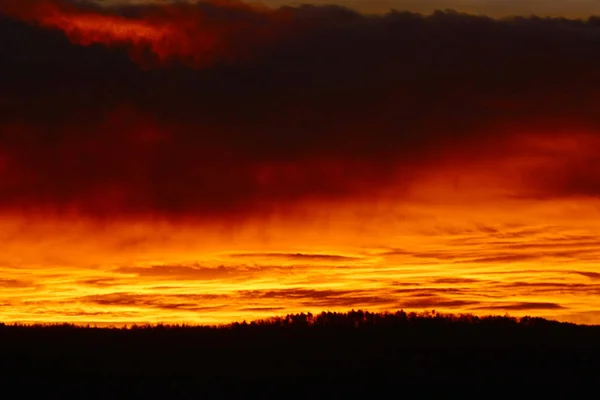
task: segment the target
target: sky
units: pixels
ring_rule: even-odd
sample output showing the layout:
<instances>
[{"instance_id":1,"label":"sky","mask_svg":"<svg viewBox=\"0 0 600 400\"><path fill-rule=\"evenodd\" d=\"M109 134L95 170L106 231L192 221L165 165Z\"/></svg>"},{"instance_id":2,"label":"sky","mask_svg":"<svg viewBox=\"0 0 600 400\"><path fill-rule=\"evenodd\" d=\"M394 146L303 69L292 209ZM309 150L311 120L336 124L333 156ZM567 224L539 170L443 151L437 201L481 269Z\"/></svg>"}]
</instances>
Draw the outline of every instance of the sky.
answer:
<instances>
[{"instance_id":1,"label":"sky","mask_svg":"<svg viewBox=\"0 0 600 400\"><path fill-rule=\"evenodd\" d=\"M600 24L596 19L575 20L520 17L505 19L453 12L424 15L398 11L375 16L331 5L280 7L222 1L197 4L113 5L44 0L18 1L0 0L0 243L0 320L7 322L61 322L115 324L150 323L227 323L295 312L429 310L453 313L531 315L580 323L600 323L600 130L598 107ZM536 6L572 3L574 12L581 2L538 2ZM484 11L506 2L495 1L481 6ZM513 2L518 14L526 2Z\"/></svg>"}]
</instances>

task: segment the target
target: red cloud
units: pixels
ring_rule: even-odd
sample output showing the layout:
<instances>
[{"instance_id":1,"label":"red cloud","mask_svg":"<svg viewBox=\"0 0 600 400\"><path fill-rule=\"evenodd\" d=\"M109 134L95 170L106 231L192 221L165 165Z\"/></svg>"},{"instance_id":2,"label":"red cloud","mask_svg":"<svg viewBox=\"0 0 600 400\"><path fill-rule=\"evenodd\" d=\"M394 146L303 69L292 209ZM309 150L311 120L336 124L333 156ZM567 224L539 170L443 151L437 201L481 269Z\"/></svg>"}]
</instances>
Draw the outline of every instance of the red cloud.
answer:
<instances>
[{"instance_id":1,"label":"red cloud","mask_svg":"<svg viewBox=\"0 0 600 400\"><path fill-rule=\"evenodd\" d=\"M476 195L530 197L599 196L597 172L598 128L597 98L600 31L594 21L517 19L504 21L442 12L429 17L394 12L384 17L369 17L332 7L304 7L266 11L237 3L211 3L104 9L55 1L16 2L0 0L0 9L9 16L63 30L76 43L99 43L103 46L75 46L58 32L5 18L0 20L1 77L7 77L0 99L0 209L75 210L84 214L116 216L137 214L201 216L211 218L233 213L233 219L265 212L284 213L298 205L400 201L416 187L430 199L442 201L458 193L469 202L477 201ZM142 71L126 59L127 51L142 63L149 51L159 63L180 60L204 69L178 67ZM268 51L254 55L250 63L218 64L264 45ZM208 49L202 35L208 35L216 44Z\"/></svg>"},{"instance_id":2,"label":"red cloud","mask_svg":"<svg viewBox=\"0 0 600 400\"><path fill-rule=\"evenodd\" d=\"M253 49L275 38L281 24L285 18L283 13L276 13L269 9L247 5L241 2L212 0L196 4L186 3L152 5L129 10L112 8L108 10L88 5L77 5L59 0L42 0L24 1L0 0L0 13L47 28L60 29L73 44L86 45L98 44L113 47L126 46L133 60L146 66L158 64L163 65L176 59L190 66L205 67L216 62L229 61L247 57Z\"/></svg>"}]
</instances>

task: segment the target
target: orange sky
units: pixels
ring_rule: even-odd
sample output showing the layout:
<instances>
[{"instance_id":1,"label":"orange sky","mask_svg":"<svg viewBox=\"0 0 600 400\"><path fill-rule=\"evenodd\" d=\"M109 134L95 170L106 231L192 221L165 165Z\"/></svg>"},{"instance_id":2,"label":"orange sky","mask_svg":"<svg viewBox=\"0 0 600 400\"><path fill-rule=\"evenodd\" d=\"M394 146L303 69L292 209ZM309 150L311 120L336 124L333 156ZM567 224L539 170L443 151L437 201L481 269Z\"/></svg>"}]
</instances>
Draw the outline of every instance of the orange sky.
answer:
<instances>
[{"instance_id":1,"label":"orange sky","mask_svg":"<svg viewBox=\"0 0 600 400\"><path fill-rule=\"evenodd\" d=\"M233 222L194 223L141 220L116 220L100 224L74 216L58 220L43 216L6 215L1 219L2 249L0 279L3 306L1 316L4 321L57 321L107 323L157 322L218 323L291 312L358 309L383 310L436 310L456 313L534 315L581 323L600 323L599 242L596 233L600 227L598 200L577 197L567 200L522 200L509 198L511 186L496 186L462 170L433 175L406 194L361 202L305 203L291 211L241 223Z\"/></svg>"},{"instance_id":2,"label":"orange sky","mask_svg":"<svg viewBox=\"0 0 600 400\"><path fill-rule=\"evenodd\" d=\"M22 29L30 35L12 35L32 41L8 48L6 94L0 96L0 315L3 322L147 323L220 323L297 312L353 309L439 311L456 313L533 315L581 323L600 323L600 187L598 166L600 145L596 87L600 85L594 25L566 26L563 20L543 28L538 22L497 22L457 16L379 20L324 9L279 12L217 2L215 8L146 7L133 16L70 6L51 0L30 2L31 7L0 0L0 12L27 24L16 28L0 19L0 29Z\"/></svg>"}]
</instances>

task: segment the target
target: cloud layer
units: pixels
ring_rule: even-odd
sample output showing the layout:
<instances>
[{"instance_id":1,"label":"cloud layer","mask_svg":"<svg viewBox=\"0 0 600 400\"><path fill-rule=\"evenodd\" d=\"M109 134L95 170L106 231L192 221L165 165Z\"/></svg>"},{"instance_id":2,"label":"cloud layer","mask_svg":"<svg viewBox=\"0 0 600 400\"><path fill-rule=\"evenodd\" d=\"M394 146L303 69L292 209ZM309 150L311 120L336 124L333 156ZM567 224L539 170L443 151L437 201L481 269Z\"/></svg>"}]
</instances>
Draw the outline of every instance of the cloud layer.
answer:
<instances>
[{"instance_id":1,"label":"cloud layer","mask_svg":"<svg viewBox=\"0 0 600 400\"><path fill-rule=\"evenodd\" d=\"M309 199L326 200L378 195L388 189L397 195L442 170L470 176L475 168L497 169L495 180L514 196L594 196L598 194L596 176L598 58L594 50L600 38L600 29L596 23L559 20L517 19L503 21L442 12L429 17L397 12L383 17L366 17L338 7L307 7L260 11L237 4L204 3L197 6L149 6L103 11L36 0L32 15L6 8L8 15L36 21L46 30L4 18L2 22L5 84L0 151L3 196L0 207L41 207L51 209L73 209L90 214L146 213L205 214L261 211ZM280 26L259 24L276 39L267 46L252 29L241 35L250 58L230 63L227 56L190 46L190 54L209 57L220 65L184 65L190 55L165 45L182 64L147 70L131 63L126 57L132 50L156 52L155 42L127 25L143 21L151 30L154 15L161 21L178 21L173 9L191 19L183 28L173 22L172 30L192 41L213 23L226 31L213 34L229 43L227 28L242 12L244 21L282 14L287 16ZM108 26L116 32L115 45L102 34L84 40L86 26L72 28L44 21L49 18L67 22L82 15L118 21L90 23L90 29ZM45 9L49 8L63 14L60 18ZM53 28L60 28L75 45Z\"/></svg>"}]
</instances>

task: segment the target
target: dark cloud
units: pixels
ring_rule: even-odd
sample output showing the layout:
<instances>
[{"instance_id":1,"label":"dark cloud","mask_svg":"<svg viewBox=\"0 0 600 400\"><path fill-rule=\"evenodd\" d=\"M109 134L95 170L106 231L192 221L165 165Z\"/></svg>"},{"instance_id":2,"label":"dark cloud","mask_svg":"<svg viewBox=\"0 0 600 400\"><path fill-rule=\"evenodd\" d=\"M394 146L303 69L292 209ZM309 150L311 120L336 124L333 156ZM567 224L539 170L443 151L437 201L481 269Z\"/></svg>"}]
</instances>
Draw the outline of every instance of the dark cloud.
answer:
<instances>
[{"instance_id":1,"label":"dark cloud","mask_svg":"<svg viewBox=\"0 0 600 400\"><path fill-rule=\"evenodd\" d=\"M533 236L543 235L547 233L547 228L540 227L536 228L520 225L518 226L505 226L499 232L490 234L490 236L499 240L496 242L490 242L496 244L501 244L514 243L509 240L516 240L524 238L529 238ZM483 239L488 240L488 236ZM473 240L471 239L465 239L468 240ZM457 239L460 241L461 239Z\"/></svg>"},{"instance_id":2,"label":"dark cloud","mask_svg":"<svg viewBox=\"0 0 600 400\"><path fill-rule=\"evenodd\" d=\"M307 307L336 308L369 307L407 308L420 309L435 307L456 308L480 304L477 300L466 300L447 297L464 294L463 290L451 288L411 289L401 289L374 296L370 290L325 290L297 288L265 291L242 291L237 294L244 301L282 300Z\"/></svg>"},{"instance_id":3,"label":"dark cloud","mask_svg":"<svg viewBox=\"0 0 600 400\"><path fill-rule=\"evenodd\" d=\"M316 307L329 308L390 305L393 304L393 300L385 296L374 296L369 290L333 290L299 289L286 289L266 291L239 291L240 298L250 301L254 300L277 299L294 302L306 307Z\"/></svg>"},{"instance_id":4,"label":"dark cloud","mask_svg":"<svg viewBox=\"0 0 600 400\"><path fill-rule=\"evenodd\" d=\"M456 262L481 263L486 263L484 264L493 263L507 263L520 262L540 259L541 255L537 254L512 254L508 253L506 254L499 254L483 257L474 258L469 260L461 260Z\"/></svg>"},{"instance_id":5,"label":"dark cloud","mask_svg":"<svg viewBox=\"0 0 600 400\"><path fill-rule=\"evenodd\" d=\"M263 259L263 258L298 261L304 261L317 262L321 261L340 262L357 261L363 259L360 257L353 257L336 255L322 254L312 254L290 253L246 253L244 254L232 254L231 256L245 259L252 258L258 258Z\"/></svg>"},{"instance_id":6,"label":"dark cloud","mask_svg":"<svg viewBox=\"0 0 600 400\"><path fill-rule=\"evenodd\" d=\"M286 289L266 291L241 291L239 295L243 298L252 299L260 298L265 299L295 299L299 298L316 299L324 299L343 296L357 293L354 291L322 290L314 289L303 289L299 288L297 289Z\"/></svg>"},{"instance_id":7,"label":"dark cloud","mask_svg":"<svg viewBox=\"0 0 600 400\"><path fill-rule=\"evenodd\" d=\"M596 272L578 271L571 271L571 273L581 275L593 280L599 280L600 278L600 273Z\"/></svg>"},{"instance_id":8,"label":"dark cloud","mask_svg":"<svg viewBox=\"0 0 600 400\"><path fill-rule=\"evenodd\" d=\"M412 299L400 302L400 308L413 309L420 309L443 308L463 308L466 306L471 306L477 304L481 302L464 300L454 299L450 299L442 297L436 296L430 296L432 297L427 297L415 299Z\"/></svg>"},{"instance_id":9,"label":"dark cloud","mask_svg":"<svg viewBox=\"0 0 600 400\"><path fill-rule=\"evenodd\" d=\"M520 302L518 303L511 303L495 305L488 305L481 307L481 309L494 310L519 311L534 310L554 310L564 308L560 304L547 302Z\"/></svg>"},{"instance_id":10,"label":"dark cloud","mask_svg":"<svg viewBox=\"0 0 600 400\"><path fill-rule=\"evenodd\" d=\"M35 284L31 281L22 280L16 279L0 279L0 288L5 289L17 289L30 288L35 287L40 285Z\"/></svg>"},{"instance_id":11,"label":"dark cloud","mask_svg":"<svg viewBox=\"0 0 600 400\"><path fill-rule=\"evenodd\" d=\"M573 244L572 249L566 250L560 248L560 243L553 246L549 245L533 245L515 246L518 248L530 250L529 252L517 251L510 253L503 253L502 251L510 250L510 246L496 247L490 245L488 252L493 255L472 258L468 257L464 259L456 259L452 262L459 263L479 263L483 264L496 263L510 263L544 259L545 258L573 259L578 260L583 259L585 255L597 253L597 249L593 247L589 248L585 248L585 244ZM544 251L530 252L537 249L558 249L555 251Z\"/></svg>"},{"instance_id":12,"label":"dark cloud","mask_svg":"<svg viewBox=\"0 0 600 400\"><path fill-rule=\"evenodd\" d=\"M526 287L537 288L535 287L544 288L566 289L571 288L575 289L584 288L591 288L594 286L583 283L575 283L553 282L524 282L516 281L514 282L498 283L497 286L508 287Z\"/></svg>"},{"instance_id":13,"label":"dark cloud","mask_svg":"<svg viewBox=\"0 0 600 400\"><path fill-rule=\"evenodd\" d=\"M127 50L132 60L145 66L165 65L177 61L193 67L205 67L215 63L246 58L246 50L254 48L273 39L279 30L278 26L283 16L265 8L238 2L225 2L207 0L195 3L188 2L166 3L159 5L145 4L116 6L108 9L99 7L94 2L74 2L66 0L30 0L19 2L0 0L0 12L8 16L50 29L63 31L72 43L83 45L98 44Z\"/></svg>"},{"instance_id":14,"label":"dark cloud","mask_svg":"<svg viewBox=\"0 0 600 400\"><path fill-rule=\"evenodd\" d=\"M0 208L7 210L39 210L45 212L76 212L98 217L144 214L212 218L281 212L301 201L375 197L391 186L401 194L426 174L440 170L444 162L466 167L509 157L541 157L541 164L518 173L514 185L515 195L531 197L598 195L597 151L600 147L596 132L600 120L597 109L600 27L597 20L573 21L562 19L518 18L503 20L438 12L429 17L397 12L372 18L342 8L308 6L267 11L244 6L228 7L217 3L173 9L151 6L97 10L68 7L67 16L92 14L129 23L143 20L155 25L179 20L182 9L191 27L175 31L185 39L166 62L155 62L158 51L151 37L134 44L129 37L87 46L81 32L66 37L55 25L40 22L45 28L13 19L41 20L11 6L17 3L3 0L0 4L0 86ZM584 150L563 146L547 149L543 141L566 131L587 131ZM209 50L201 48L202 26L206 26L206 35L217 44ZM495 227L479 226L478 231L495 235ZM211 62L195 63L195 56ZM519 187L521 176L527 184Z\"/></svg>"},{"instance_id":15,"label":"dark cloud","mask_svg":"<svg viewBox=\"0 0 600 400\"><path fill-rule=\"evenodd\" d=\"M316 307L324 309L338 308L349 308L386 306L389 307L393 305L392 299L387 298L371 294L367 295L362 295L330 298L319 300L307 300L301 303L303 307Z\"/></svg>"},{"instance_id":16,"label":"dark cloud","mask_svg":"<svg viewBox=\"0 0 600 400\"><path fill-rule=\"evenodd\" d=\"M208 312L222 310L229 308L227 305L205 306L198 305L186 303L160 303L154 307L160 308L164 310L172 310L192 312Z\"/></svg>"},{"instance_id":17,"label":"dark cloud","mask_svg":"<svg viewBox=\"0 0 600 400\"><path fill-rule=\"evenodd\" d=\"M415 258L420 259L430 259L440 261L452 261L465 258L472 257L476 254L468 251L468 253L462 252L458 252L454 250L440 251L426 251L428 252L411 251L399 249L394 249L396 250L386 251L380 255L387 256L402 256Z\"/></svg>"},{"instance_id":18,"label":"dark cloud","mask_svg":"<svg viewBox=\"0 0 600 400\"><path fill-rule=\"evenodd\" d=\"M260 312L267 311L265 312L278 311L285 310L285 308L283 307L244 307L246 308L241 308L240 311L256 311Z\"/></svg>"},{"instance_id":19,"label":"dark cloud","mask_svg":"<svg viewBox=\"0 0 600 400\"><path fill-rule=\"evenodd\" d=\"M579 248L583 252L587 252L596 249L600 246L600 241L586 237L579 238L566 238L562 239L544 238L543 241L526 243L504 242L491 242L486 244L493 248L508 251L529 251L554 249L559 251L565 249L575 249L575 253Z\"/></svg>"},{"instance_id":20,"label":"dark cloud","mask_svg":"<svg viewBox=\"0 0 600 400\"><path fill-rule=\"evenodd\" d=\"M451 278L439 278L432 281L432 283L437 284L447 284L451 285L458 284L469 284L478 283L482 281L478 279L468 278L453 277Z\"/></svg>"},{"instance_id":21,"label":"dark cloud","mask_svg":"<svg viewBox=\"0 0 600 400\"><path fill-rule=\"evenodd\" d=\"M163 285L162 285L158 286L153 286L149 288L152 290L162 290L160 291L167 290L171 290L186 289L186 287L184 286Z\"/></svg>"},{"instance_id":22,"label":"dark cloud","mask_svg":"<svg viewBox=\"0 0 600 400\"><path fill-rule=\"evenodd\" d=\"M214 311L219 310L256 311L283 309L275 305L269 305L261 306L252 304L258 302L283 300L287 303L291 302L303 307L336 308L393 305L392 299L373 295L368 291L359 290L355 291L349 290L340 290L281 289L269 291L242 291L226 295L211 295L177 294L151 295L122 292L100 295L87 296L76 299L79 303L113 307L129 307L152 308L164 310L174 310L186 312ZM244 306L238 306L240 300Z\"/></svg>"},{"instance_id":23,"label":"dark cloud","mask_svg":"<svg viewBox=\"0 0 600 400\"><path fill-rule=\"evenodd\" d=\"M536 260L547 258L572 259L582 260L587 257L596 258L598 241L583 240L549 240L543 239L538 242L524 243L519 243L503 241L488 241L484 238L476 241L465 241L464 245L480 244L485 246L485 250L474 248L467 248L463 250L449 249L451 250L413 251L397 249L380 253L387 257L394 257L398 256L407 258L426 259L456 263L493 264L506 264Z\"/></svg>"},{"instance_id":24,"label":"dark cloud","mask_svg":"<svg viewBox=\"0 0 600 400\"><path fill-rule=\"evenodd\" d=\"M74 311L61 311L57 312L57 316L62 317L111 317L116 319L125 318L123 317L130 318L135 317L139 315L139 313L135 312L120 311L116 312L107 312L99 311L93 312L82 310L78 310ZM44 314L41 311L40 314Z\"/></svg>"},{"instance_id":25,"label":"dark cloud","mask_svg":"<svg viewBox=\"0 0 600 400\"><path fill-rule=\"evenodd\" d=\"M226 308L226 306L217 305L203 306L202 304L208 301L222 300L226 301L229 296L223 295L204 295L182 294L158 295L151 295L122 292L116 292L110 294L85 296L75 299L81 303L108 306L154 308L168 310L177 310L194 312L197 311L208 311Z\"/></svg>"},{"instance_id":26,"label":"dark cloud","mask_svg":"<svg viewBox=\"0 0 600 400\"><path fill-rule=\"evenodd\" d=\"M452 295L457 295L466 294L469 292L463 288L453 288L455 287L447 288L448 287L439 288L431 287L433 288L419 287L417 288L410 288L394 289L393 292L397 294L404 295L408 297L415 298L424 298L433 297L441 294Z\"/></svg>"},{"instance_id":27,"label":"dark cloud","mask_svg":"<svg viewBox=\"0 0 600 400\"><path fill-rule=\"evenodd\" d=\"M76 283L81 285L97 287L103 288L106 287L110 287L115 285L119 283L120 282L116 279L110 278L93 278L89 279L86 279L77 281Z\"/></svg>"},{"instance_id":28,"label":"dark cloud","mask_svg":"<svg viewBox=\"0 0 600 400\"><path fill-rule=\"evenodd\" d=\"M600 295L600 285L596 284L577 283L555 282L521 282L517 281L515 282L498 283L492 286L499 288L508 289L518 291L529 294L549 295L553 294L556 295L557 293L574 295L589 296Z\"/></svg>"}]
</instances>

